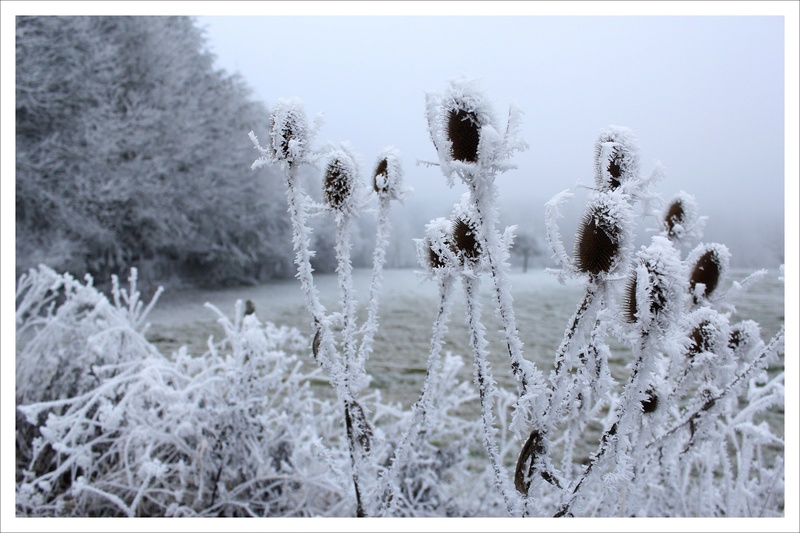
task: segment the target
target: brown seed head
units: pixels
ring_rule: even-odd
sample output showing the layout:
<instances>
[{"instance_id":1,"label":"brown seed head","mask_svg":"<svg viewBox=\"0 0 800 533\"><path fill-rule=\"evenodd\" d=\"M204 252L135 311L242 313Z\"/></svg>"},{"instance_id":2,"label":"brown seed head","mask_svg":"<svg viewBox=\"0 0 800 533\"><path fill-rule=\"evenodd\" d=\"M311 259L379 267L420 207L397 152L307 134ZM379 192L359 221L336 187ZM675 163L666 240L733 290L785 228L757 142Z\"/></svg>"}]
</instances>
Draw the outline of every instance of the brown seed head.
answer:
<instances>
[{"instance_id":1,"label":"brown seed head","mask_svg":"<svg viewBox=\"0 0 800 533\"><path fill-rule=\"evenodd\" d=\"M386 158L380 160L377 166L374 174L373 183L374 191L379 194L387 191L389 187L388 176L388 162Z\"/></svg>"},{"instance_id":2,"label":"brown seed head","mask_svg":"<svg viewBox=\"0 0 800 533\"><path fill-rule=\"evenodd\" d=\"M346 164L340 158L336 157L331 160L326 169L324 184L324 192L325 198L329 206L336 210L342 210L346 204L353 191L353 186L352 182L353 178L350 174L350 170Z\"/></svg>"},{"instance_id":3,"label":"brown seed head","mask_svg":"<svg viewBox=\"0 0 800 533\"><path fill-rule=\"evenodd\" d=\"M480 245L477 239L477 233L473 226L466 222L463 218L459 217L453 223L451 232L453 243L454 251L458 256L463 257L465 261L474 261L478 259L480 255Z\"/></svg>"},{"instance_id":4,"label":"brown seed head","mask_svg":"<svg viewBox=\"0 0 800 533\"><path fill-rule=\"evenodd\" d=\"M634 324L637 320L638 305L637 296L638 285L637 278L637 273L634 269L629 276L626 285L623 297L623 306L624 318L629 322ZM649 294L649 312L652 317L657 318L666 307L668 302L667 296L661 283L651 283ZM645 265L651 278L659 276L649 261L645 261Z\"/></svg>"},{"instance_id":5,"label":"brown seed head","mask_svg":"<svg viewBox=\"0 0 800 533\"><path fill-rule=\"evenodd\" d=\"M688 355L691 357L703 352L708 351L712 348L712 339L713 333L711 325L708 320L704 320L690 332L689 337L691 341L688 351Z\"/></svg>"},{"instance_id":6,"label":"brown seed head","mask_svg":"<svg viewBox=\"0 0 800 533\"><path fill-rule=\"evenodd\" d=\"M621 168L621 164L624 156L616 149L608 164L607 170L611 178L609 184L609 188L612 190L616 189L620 186Z\"/></svg>"},{"instance_id":7,"label":"brown seed head","mask_svg":"<svg viewBox=\"0 0 800 533\"><path fill-rule=\"evenodd\" d=\"M580 272L595 275L609 272L615 264L620 250L620 228L611 224L603 224L608 221L603 217L602 210L596 207L587 212L577 230L575 252L576 266Z\"/></svg>"},{"instance_id":8,"label":"brown seed head","mask_svg":"<svg viewBox=\"0 0 800 533\"><path fill-rule=\"evenodd\" d=\"M434 249L429 240L426 240L428 251L428 262L431 269L436 269L444 267L446 264L445 260L442 256L438 250Z\"/></svg>"},{"instance_id":9,"label":"brown seed head","mask_svg":"<svg viewBox=\"0 0 800 533\"><path fill-rule=\"evenodd\" d=\"M668 231L668 235L670 238L677 237L674 231L675 225L683 225L685 217L685 212L682 200L681 199L677 199L671 203L668 209L664 219Z\"/></svg>"},{"instance_id":10,"label":"brown seed head","mask_svg":"<svg viewBox=\"0 0 800 533\"><path fill-rule=\"evenodd\" d=\"M653 413L658 407L658 397L655 392L651 386L646 392L647 397L641 402L642 408L644 413L647 414Z\"/></svg>"},{"instance_id":11,"label":"brown seed head","mask_svg":"<svg viewBox=\"0 0 800 533\"><path fill-rule=\"evenodd\" d=\"M636 297L638 285L636 271L633 271L629 277L626 285L623 297L623 308L625 320L630 323L635 323L637 319L636 315L637 313L637 301Z\"/></svg>"},{"instance_id":12,"label":"brown seed head","mask_svg":"<svg viewBox=\"0 0 800 533\"><path fill-rule=\"evenodd\" d=\"M715 249L708 249L696 262L690 277L690 289L695 300L695 304L699 302L695 294L695 287L699 282L705 285L704 296L709 297L717 287L722 271L722 262Z\"/></svg>"},{"instance_id":13,"label":"brown seed head","mask_svg":"<svg viewBox=\"0 0 800 533\"><path fill-rule=\"evenodd\" d=\"M478 148L480 137L480 127L476 115L458 107L449 111L448 118L448 137L451 143L451 155L454 160L476 163L478 155Z\"/></svg>"}]
</instances>

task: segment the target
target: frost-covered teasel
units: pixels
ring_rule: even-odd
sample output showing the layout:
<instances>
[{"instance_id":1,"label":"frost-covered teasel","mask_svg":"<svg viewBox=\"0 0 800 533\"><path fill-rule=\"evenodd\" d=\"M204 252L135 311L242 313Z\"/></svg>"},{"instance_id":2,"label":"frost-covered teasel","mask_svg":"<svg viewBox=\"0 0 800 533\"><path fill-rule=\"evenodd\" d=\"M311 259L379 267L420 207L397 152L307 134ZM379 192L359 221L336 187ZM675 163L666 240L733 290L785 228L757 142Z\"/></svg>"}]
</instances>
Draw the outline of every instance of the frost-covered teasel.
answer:
<instances>
[{"instance_id":1,"label":"frost-covered teasel","mask_svg":"<svg viewBox=\"0 0 800 533\"><path fill-rule=\"evenodd\" d=\"M627 280L622 301L622 316L627 322L636 323L643 329L648 329L655 325L662 331L666 331L677 322L685 306L686 285L685 270L679 254L665 237L654 236L650 245L641 249L636 255L636 266L632 268Z\"/></svg>"},{"instance_id":2,"label":"frost-covered teasel","mask_svg":"<svg viewBox=\"0 0 800 533\"><path fill-rule=\"evenodd\" d=\"M520 138L519 110L512 106L504 133L500 133L501 128L490 103L475 80L451 80L443 94L426 94L427 117L430 136L436 149L441 170L452 187L455 173L468 182L476 178L491 179L495 173L515 167L507 162L513 152L525 149L528 145Z\"/></svg>"},{"instance_id":3,"label":"frost-covered teasel","mask_svg":"<svg viewBox=\"0 0 800 533\"><path fill-rule=\"evenodd\" d=\"M328 160L326 164L323 185L323 192L325 201L328 207L338 212L351 214L356 211L358 198L357 191L360 185L358 164L353 154L345 148L340 148L332 151L328 156Z\"/></svg>"},{"instance_id":4,"label":"frost-covered teasel","mask_svg":"<svg viewBox=\"0 0 800 533\"><path fill-rule=\"evenodd\" d=\"M277 100L271 109L269 128L269 141L267 145L262 147L254 133L250 132L251 139L262 156L253 163L253 168L278 163L292 165L309 162L310 154L310 145L318 122L313 129L309 123L301 100L297 98L283 98Z\"/></svg>"},{"instance_id":5,"label":"frost-covered teasel","mask_svg":"<svg viewBox=\"0 0 800 533\"><path fill-rule=\"evenodd\" d=\"M373 173L373 189L380 198L387 198L391 200L401 200L405 195L407 191L403 189L403 183L402 179L403 175L399 151L391 147L387 147L380 154Z\"/></svg>"},{"instance_id":6,"label":"frost-covered teasel","mask_svg":"<svg viewBox=\"0 0 800 533\"><path fill-rule=\"evenodd\" d=\"M730 260L730 252L726 246L718 243L698 244L685 260L690 269L689 280L689 288L694 304L697 305L704 301L713 301L718 288L722 285L725 280Z\"/></svg>"},{"instance_id":7,"label":"frost-covered teasel","mask_svg":"<svg viewBox=\"0 0 800 533\"><path fill-rule=\"evenodd\" d=\"M631 251L633 219L633 213L623 195L615 192L601 192L591 198L577 231L575 243L574 262L577 271L595 277L603 277L617 273L625 263Z\"/></svg>"},{"instance_id":8,"label":"frost-covered teasel","mask_svg":"<svg viewBox=\"0 0 800 533\"><path fill-rule=\"evenodd\" d=\"M419 264L429 276L454 269L460 264L452 243L452 220L442 217L433 220L426 225L426 235L424 239L416 239L415 242Z\"/></svg>"},{"instance_id":9,"label":"frost-covered teasel","mask_svg":"<svg viewBox=\"0 0 800 533\"><path fill-rule=\"evenodd\" d=\"M688 337L687 356L692 357L705 353L719 354L729 349L731 332L728 320L724 315L709 307L701 307L691 312L687 317L687 324L686 328Z\"/></svg>"},{"instance_id":10,"label":"frost-covered teasel","mask_svg":"<svg viewBox=\"0 0 800 533\"><path fill-rule=\"evenodd\" d=\"M693 240L701 238L706 217L700 217L695 197L683 191L678 191L666 204L660 216L659 232L676 244L687 245Z\"/></svg>"},{"instance_id":11,"label":"frost-covered teasel","mask_svg":"<svg viewBox=\"0 0 800 533\"><path fill-rule=\"evenodd\" d=\"M595 180L597 188L602 191L609 190L614 190L626 184L636 184L639 179L640 166L638 141L632 130L626 127L612 125L601 131L595 144Z\"/></svg>"}]
</instances>

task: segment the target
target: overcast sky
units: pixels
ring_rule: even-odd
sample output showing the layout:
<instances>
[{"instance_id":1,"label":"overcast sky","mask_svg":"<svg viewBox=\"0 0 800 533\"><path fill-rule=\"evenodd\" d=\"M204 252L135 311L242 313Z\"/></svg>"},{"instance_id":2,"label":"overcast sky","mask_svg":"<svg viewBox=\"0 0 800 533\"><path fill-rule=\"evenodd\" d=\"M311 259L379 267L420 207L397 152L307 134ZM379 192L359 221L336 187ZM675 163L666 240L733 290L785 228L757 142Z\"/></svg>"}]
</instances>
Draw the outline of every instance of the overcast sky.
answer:
<instances>
[{"instance_id":1,"label":"overcast sky","mask_svg":"<svg viewBox=\"0 0 800 533\"><path fill-rule=\"evenodd\" d=\"M735 226L756 225L760 231L779 231L784 222L784 23L780 16L483 16L284 16L198 17L221 68L241 74L259 98L269 105L280 97L300 97L309 115L324 113L325 120L317 141L349 141L370 169L380 149L389 144L401 150L407 183L414 188L416 201L433 198L447 202L461 195L463 186L448 190L438 169L415 165L417 159L437 159L425 125L425 92L442 92L450 79L465 77L478 80L502 118L512 102L523 110L523 137L531 147L514 158L518 168L499 177L500 200L511 206L524 205L543 220L543 203L562 190L592 182L593 144L600 130L609 125L629 126L640 140L642 171L648 174L659 160L667 173L656 189L667 199L680 189L696 196L701 213L709 215L707 235Z\"/></svg>"}]
</instances>

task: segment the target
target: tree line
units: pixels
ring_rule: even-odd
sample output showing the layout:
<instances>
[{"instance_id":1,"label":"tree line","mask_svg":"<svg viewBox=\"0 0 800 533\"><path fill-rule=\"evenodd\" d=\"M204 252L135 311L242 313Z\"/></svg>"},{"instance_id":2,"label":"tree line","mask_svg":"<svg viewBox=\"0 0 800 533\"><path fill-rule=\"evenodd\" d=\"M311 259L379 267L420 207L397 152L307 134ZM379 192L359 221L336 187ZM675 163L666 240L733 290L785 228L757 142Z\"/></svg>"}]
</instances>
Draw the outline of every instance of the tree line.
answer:
<instances>
[{"instance_id":1,"label":"tree line","mask_svg":"<svg viewBox=\"0 0 800 533\"><path fill-rule=\"evenodd\" d=\"M291 237L285 210L284 183L274 174L250 171L254 153L247 133L267 128L269 113L240 76L216 69L202 30L191 17L69 17L41 16L16 18L16 275L40 264L80 276L88 272L101 282L136 265L144 280L206 286L252 283L292 273ZM329 262L323 249L317 266L324 271Z\"/></svg>"}]
</instances>

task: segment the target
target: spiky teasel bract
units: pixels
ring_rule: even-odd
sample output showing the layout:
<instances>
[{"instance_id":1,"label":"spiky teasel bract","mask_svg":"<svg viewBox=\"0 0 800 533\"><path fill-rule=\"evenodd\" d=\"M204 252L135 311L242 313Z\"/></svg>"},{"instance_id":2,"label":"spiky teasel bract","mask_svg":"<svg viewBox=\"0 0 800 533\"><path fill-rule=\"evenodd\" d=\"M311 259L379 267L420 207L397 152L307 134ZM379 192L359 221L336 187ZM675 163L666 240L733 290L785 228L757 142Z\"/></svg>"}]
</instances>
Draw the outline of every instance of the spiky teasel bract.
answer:
<instances>
[{"instance_id":1,"label":"spiky teasel bract","mask_svg":"<svg viewBox=\"0 0 800 533\"><path fill-rule=\"evenodd\" d=\"M638 184L640 167L638 141L630 128L619 126L609 126L600 133L595 144L595 182L599 190L614 190L627 184Z\"/></svg>"},{"instance_id":2,"label":"spiky teasel bract","mask_svg":"<svg viewBox=\"0 0 800 533\"><path fill-rule=\"evenodd\" d=\"M326 204L335 211L351 213L355 210L357 197L356 190L359 185L359 167L354 157L347 149L335 149L328 156L328 161L325 168L323 191Z\"/></svg>"},{"instance_id":3,"label":"spiky teasel bract","mask_svg":"<svg viewBox=\"0 0 800 533\"><path fill-rule=\"evenodd\" d=\"M685 306L686 288L685 270L679 254L666 238L657 235L652 240L650 245L641 249L636 255L636 267L632 268L625 287L622 302L622 315L627 322L636 323L643 329L651 329L653 324L663 331L676 322Z\"/></svg>"},{"instance_id":4,"label":"spiky teasel bract","mask_svg":"<svg viewBox=\"0 0 800 533\"><path fill-rule=\"evenodd\" d=\"M727 246L717 243L701 244L694 248L685 261L689 267L689 288L694 304L698 304L704 300L712 299L724 281L729 266L730 254Z\"/></svg>"},{"instance_id":5,"label":"spiky teasel bract","mask_svg":"<svg viewBox=\"0 0 800 533\"><path fill-rule=\"evenodd\" d=\"M626 260L630 253L632 238L633 214L630 206L622 194L615 191L597 193L590 200L584 215L579 224L576 234L574 254L574 263L577 271L595 277L601 277L615 273Z\"/></svg>"},{"instance_id":6,"label":"spiky teasel bract","mask_svg":"<svg viewBox=\"0 0 800 533\"><path fill-rule=\"evenodd\" d=\"M402 170L399 151L393 148L389 147L383 150L380 154L373 173L373 189L378 196L387 198L393 200L401 199L403 195Z\"/></svg>"}]
</instances>

